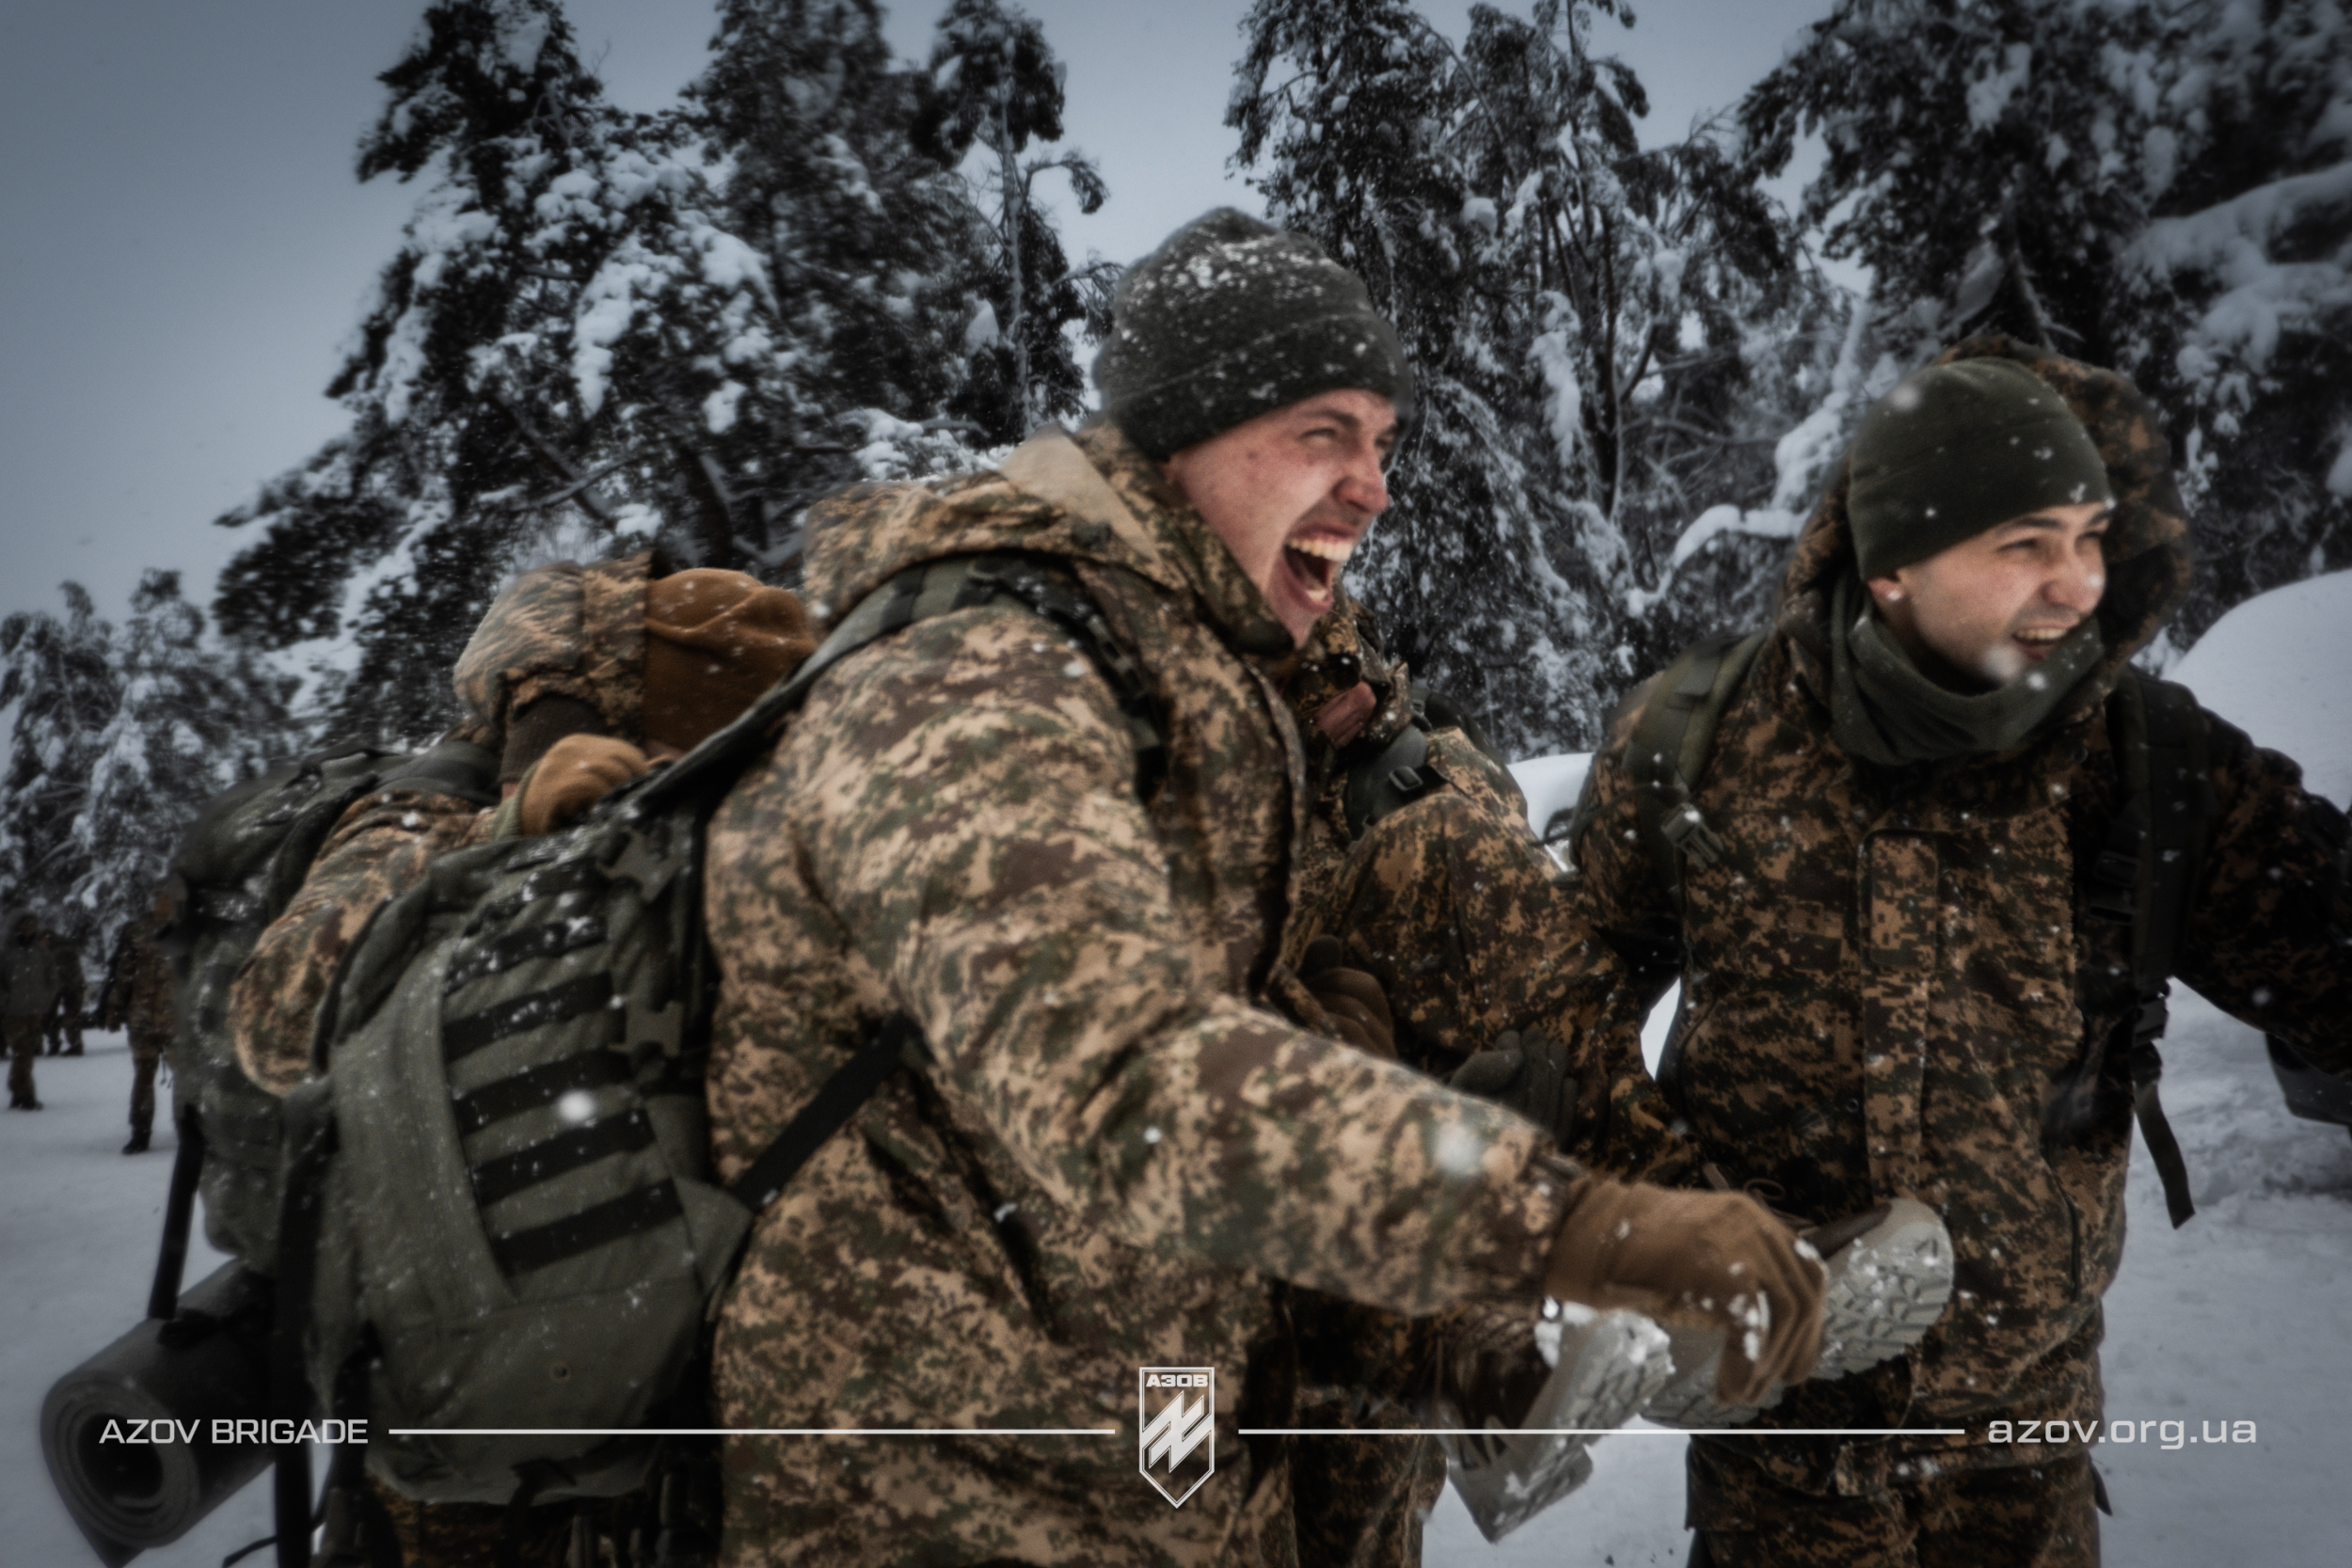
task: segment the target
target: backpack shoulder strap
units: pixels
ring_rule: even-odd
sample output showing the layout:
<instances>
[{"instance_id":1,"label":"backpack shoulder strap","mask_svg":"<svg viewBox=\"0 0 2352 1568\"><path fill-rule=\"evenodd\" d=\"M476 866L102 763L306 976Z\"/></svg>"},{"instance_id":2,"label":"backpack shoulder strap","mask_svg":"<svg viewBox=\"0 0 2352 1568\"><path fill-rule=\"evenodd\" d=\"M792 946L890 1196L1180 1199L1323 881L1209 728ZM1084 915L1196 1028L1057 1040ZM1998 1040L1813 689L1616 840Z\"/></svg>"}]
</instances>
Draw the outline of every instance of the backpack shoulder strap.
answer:
<instances>
[{"instance_id":1,"label":"backpack shoulder strap","mask_svg":"<svg viewBox=\"0 0 2352 1568\"><path fill-rule=\"evenodd\" d=\"M2110 734L2125 792L2089 878L2086 899L2095 912L2130 923L2132 968L2136 1003L2124 1024L2125 1064L2132 1083L2135 1114L2165 1190L2169 1214L2176 1228L2194 1213L2185 1164L2159 1101L2162 1059L2156 1044L2169 1027L2169 984L2185 930L2217 804L2210 784L2207 722L2190 691L2176 684L2128 670L2109 703Z\"/></svg>"},{"instance_id":2,"label":"backpack shoulder strap","mask_svg":"<svg viewBox=\"0 0 2352 1568\"><path fill-rule=\"evenodd\" d=\"M1042 558L1009 552L943 558L902 570L859 602L806 661L739 719L647 783L646 802L674 800L699 784L704 802L713 801L774 736L778 725L802 705L818 679L840 659L916 622L1005 599L1021 604L1068 635L1088 657L1113 690L1136 749L1138 795L1148 797L1165 774L1166 727L1147 676L1129 652L1115 639L1097 604L1065 564ZM806 1161L866 1102L921 1037L914 1021L899 1013L836 1069L727 1190L755 1213L773 1202Z\"/></svg>"},{"instance_id":3,"label":"backpack shoulder strap","mask_svg":"<svg viewBox=\"0 0 2352 1568\"><path fill-rule=\"evenodd\" d=\"M1634 784L1637 825L1675 908L1682 908L1684 859L1704 867L1715 863L1725 848L1691 800L1704 777L1720 720L1745 680L1767 636L1766 632L1712 635L1687 648L1653 683L1634 721L1625 748L1625 767ZM1568 838L1572 850L1593 808L1593 775L1588 773Z\"/></svg>"}]
</instances>

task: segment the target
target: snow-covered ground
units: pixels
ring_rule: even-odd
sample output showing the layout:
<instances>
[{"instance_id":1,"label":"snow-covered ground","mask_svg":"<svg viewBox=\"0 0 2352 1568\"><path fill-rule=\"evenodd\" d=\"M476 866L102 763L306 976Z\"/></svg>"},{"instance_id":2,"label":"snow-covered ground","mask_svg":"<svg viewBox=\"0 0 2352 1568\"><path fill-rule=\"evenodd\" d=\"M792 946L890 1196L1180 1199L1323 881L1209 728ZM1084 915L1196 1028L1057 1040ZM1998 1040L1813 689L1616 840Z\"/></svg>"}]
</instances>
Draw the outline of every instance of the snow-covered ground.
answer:
<instances>
[{"instance_id":1,"label":"snow-covered ground","mask_svg":"<svg viewBox=\"0 0 2352 1568\"><path fill-rule=\"evenodd\" d=\"M2156 1426L2146 1442L2096 1449L2117 1514L2104 1524L2105 1560L2121 1568L2335 1568L2346 1560L2346 1497L2352 1495L2352 1136L2285 1115L2257 1035L2184 994L2166 1047L2165 1101L2191 1168L2201 1213L2182 1231L2168 1229L2154 1170L2136 1148L2128 1196L2136 1222L2120 1279L2108 1297L2106 1377L2109 1420L2183 1421L2186 1435L2251 1421L2253 1442L2164 1448ZM91 1034L85 1058L42 1058L38 1069L44 1113L0 1117L0 1563L44 1568L94 1561L50 1488L38 1448L37 1411L53 1380L129 1327L143 1309L170 1164L170 1132L147 1156L120 1157L131 1066L121 1037ZM2352 573L2268 594L2225 618L2173 673L2220 713L2307 763L2312 782L2342 802L2352 790ZM1685 1561L1680 1436L1634 1432L1602 1440L1592 1483L1498 1547L1486 1544L1451 1492L1433 1519L1425 1560L1434 1567L1619 1568ZM140 1559L160 1568L204 1568L270 1530L267 1483L256 1482L179 1544ZM1521 766L1537 820L1573 797L1581 758ZM199 1280L222 1260L198 1239L186 1277Z\"/></svg>"},{"instance_id":2,"label":"snow-covered ground","mask_svg":"<svg viewBox=\"0 0 2352 1568\"><path fill-rule=\"evenodd\" d=\"M35 1068L41 1113L7 1113L0 1122L0 1323L8 1327L0 1340L0 1563L12 1568L79 1568L98 1562L57 1499L40 1454L38 1423L41 1401L58 1377L119 1337L144 1316L176 1143L169 1127L159 1122L153 1150L124 1158L132 1067L125 1037L91 1031L85 1057L42 1057ZM266 1477L224 1504L179 1543L137 1560L163 1568L215 1568L228 1553L273 1532ZM199 1226L183 1277L192 1285L228 1260L204 1243ZM246 1562L273 1562L266 1549Z\"/></svg>"}]
</instances>

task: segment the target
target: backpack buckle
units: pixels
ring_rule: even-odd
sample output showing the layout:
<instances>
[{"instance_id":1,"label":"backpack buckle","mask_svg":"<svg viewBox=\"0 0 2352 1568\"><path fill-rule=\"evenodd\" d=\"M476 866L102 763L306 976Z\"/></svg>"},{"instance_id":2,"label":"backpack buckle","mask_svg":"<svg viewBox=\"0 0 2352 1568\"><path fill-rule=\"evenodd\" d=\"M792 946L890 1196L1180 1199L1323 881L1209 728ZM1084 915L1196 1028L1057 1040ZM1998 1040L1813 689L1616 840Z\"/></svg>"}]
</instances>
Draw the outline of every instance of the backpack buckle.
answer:
<instances>
[{"instance_id":1,"label":"backpack buckle","mask_svg":"<svg viewBox=\"0 0 2352 1568\"><path fill-rule=\"evenodd\" d=\"M1670 847L1700 868L1710 868L1719 863L1727 852L1727 846L1711 829L1696 807L1686 801L1667 815L1659 831Z\"/></svg>"}]
</instances>

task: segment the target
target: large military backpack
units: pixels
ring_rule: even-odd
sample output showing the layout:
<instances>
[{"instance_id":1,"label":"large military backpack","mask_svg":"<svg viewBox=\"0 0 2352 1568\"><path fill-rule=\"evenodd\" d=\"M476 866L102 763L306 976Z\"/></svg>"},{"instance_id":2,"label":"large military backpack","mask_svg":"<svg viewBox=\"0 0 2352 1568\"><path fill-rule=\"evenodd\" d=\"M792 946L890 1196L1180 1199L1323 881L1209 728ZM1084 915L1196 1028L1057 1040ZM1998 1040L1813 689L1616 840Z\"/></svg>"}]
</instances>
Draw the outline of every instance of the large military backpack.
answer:
<instances>
[{"instance_id":1,"label":"large military backpack","mask_svg":"<svg viewBox=\"0 0 2352 1568\"><path fill-rule=\"evenodd\" d=\"M2106 703L2109 732L2122 773L2123 795L2092 863L2084 870L2086 903L2096 916L2130 926L2135 1004L2112 1040L2096 1040L2051 1095L2046 1122L2054 1137L2069 1137L2090 1118L2109 1054L2122 1059L2136 1116L2164 1188L2170 1220L2176 1228L2194 1213L2185 1165L2157 1096L2163 1066L2156 1043L2168 1028L2169 983L2217 806L2209 781L2206 723L2189 689L2128 668ZM1624 766L1634 786L1636 828L1678 915L1686 910L1686 867L1711 867L1727 850L1695 804L1722 716L1738 698L1768 633L1714 635L1690 646L1651 684L1624 748ZM1594 809L1594 776L1589 772L1575 806L1548 824L1545 838L1573 853ZM1677 1065L1680 1020L1659 1068L1661 1081L1671 1085Z\"/></svg>"},{"instance_id":2,"label":"large military backpack","mask_svg":"<svg viewBox=\"0 0 2352 1568\"><path fill-rule=\"evenodd\" d=\"M405 784L488 804L496 800L495 759L478 747L449 742L426 753L394 753L358 745L326 749L269 771L208 801L177 850L165 888L172 914L158 941L174 964L176 1001L174 1118L181 1134L170 1212L181 1222L177 1247L168 1247L158 1296L176 1292L190 1200L200 1190L211 1243L265 1275L275 1272L283 1123L278 1101L247 1080L236 1062L227 1022L230 986L262 932L287 908L336 822L352 804L374 789Z\"/></svg>"},{"instance_id":3,"label":"large military backpack","mask_svg":"<svg viewBox=\"0 0 2352 1568\"><path fill-rule=\"evenodd\" d=\"M272 1401L280 1418L367 1421L368 1448L340 1450L328 1495L368 1507L358 1465L423 1501L517 1504L617 1497L643 1485L666 1443L649 1429L702 1426L700 1360L707 1317L756 1213L921 1041L903 1018L863 1045L741 1176L723 1188L710 1179L702 1085L716 974L701 924L702 845L710 812L776 737L822 672L846 656L916 621L1004 599L1042 616L1102 672L1127 715L1148 791L1165 754L1148 683L1066 570L1032 557L993 555L946 559L902 572L866 598L802 666L723 732L608 798L567 831L465 847L435 859L421 883L378 908L343 959L318 1025L312 1077L286 1099L278 1224L264 1228L276 1280ZM313 1515L307 1460L298 1447L280 1453L278 1543L281 1563L304 1561ZM273 849L270 911L325 836L325 829ZM234 974L226 938L209 955ZM356 764L341 797L358 799Z\"/></svg>"}]
</instances>

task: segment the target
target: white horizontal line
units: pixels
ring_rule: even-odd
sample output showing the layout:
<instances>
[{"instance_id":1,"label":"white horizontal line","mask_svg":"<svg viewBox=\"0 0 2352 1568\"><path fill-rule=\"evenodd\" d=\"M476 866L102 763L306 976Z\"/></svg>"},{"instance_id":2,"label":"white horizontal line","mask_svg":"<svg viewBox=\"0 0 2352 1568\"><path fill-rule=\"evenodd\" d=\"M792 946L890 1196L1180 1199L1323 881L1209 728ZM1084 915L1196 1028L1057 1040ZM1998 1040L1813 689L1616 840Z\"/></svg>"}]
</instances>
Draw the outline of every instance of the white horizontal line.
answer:
<instances>
[{"instance_id":1,"label":"white horizontal line","mask_svg":"<svg viewBox=\"0 0 2352 1568\"><path fill-rule=\"evenodd\" d=\"M1120 1428L1106 1428L977 1429L957 1428L925 1428L663 1429L643 1428L609 1429L387 1429L390 1436L543 1437L576 1436L1117 1436Z\"/></svg>"},{"instance_id":2,"label":"white horizontal line","mask_svg":"<svg viewBox=\"0 0 2352 1568\"><path fill-rule=\"evenodd\" d=\"M1966 1435L1966 1429L1789 1429L1782 1428L1682 1429L1657 1427L1616 1427L1602 1429L1452 1429L1398 1428L1239 1429L1239 1435L1295 1435L1375 1437L1457 1436L1501 1437L1543 1435L1721 1436L1777 1437L1786 1436L1899 1436Z\"/></svg>"}]
</instances>

